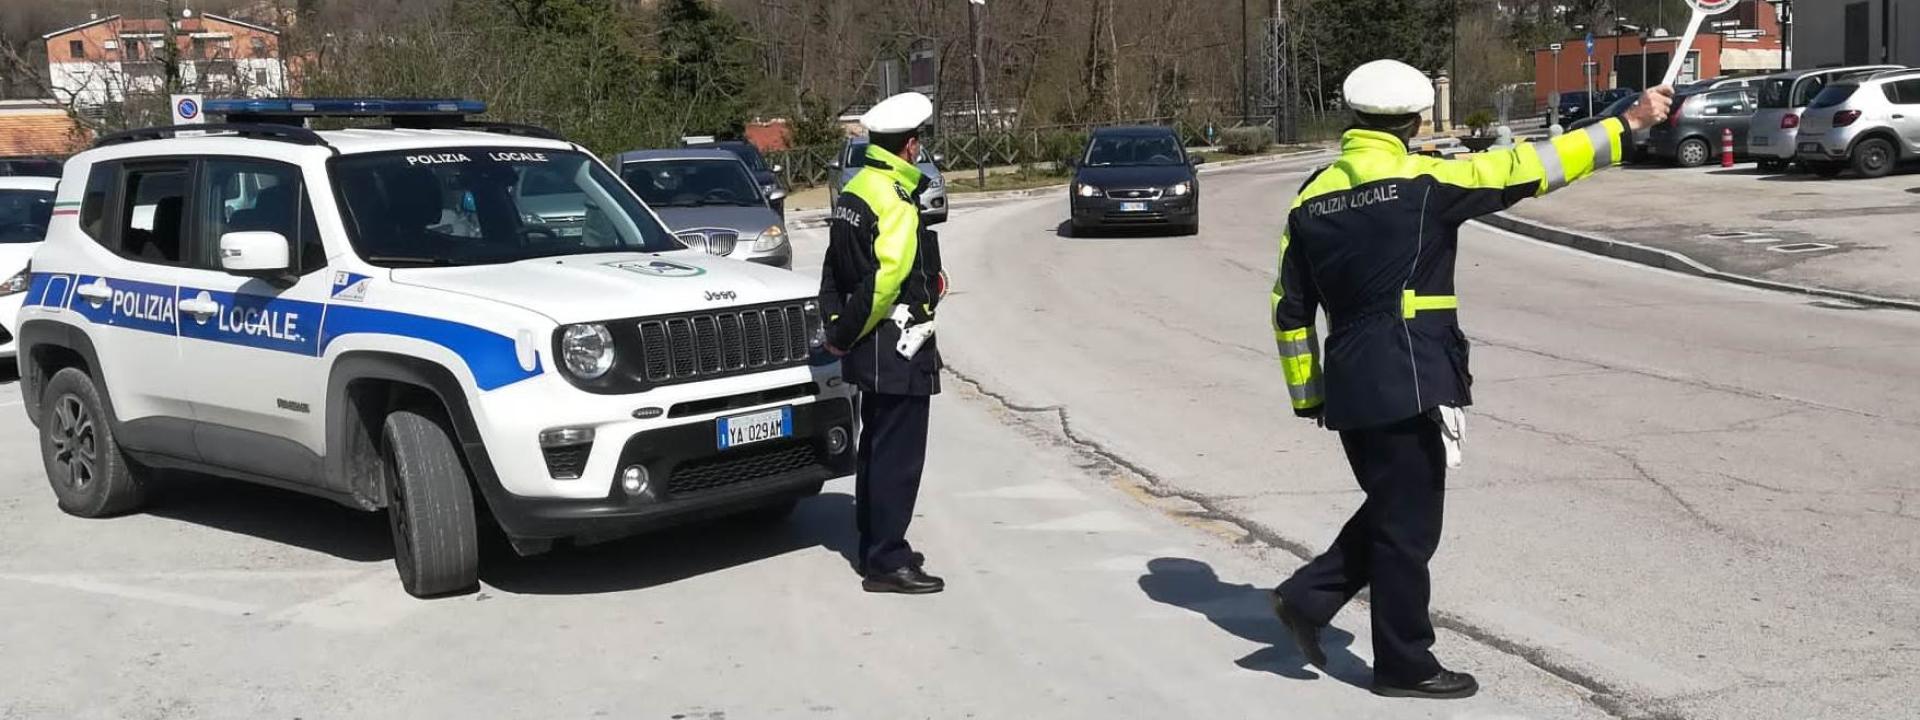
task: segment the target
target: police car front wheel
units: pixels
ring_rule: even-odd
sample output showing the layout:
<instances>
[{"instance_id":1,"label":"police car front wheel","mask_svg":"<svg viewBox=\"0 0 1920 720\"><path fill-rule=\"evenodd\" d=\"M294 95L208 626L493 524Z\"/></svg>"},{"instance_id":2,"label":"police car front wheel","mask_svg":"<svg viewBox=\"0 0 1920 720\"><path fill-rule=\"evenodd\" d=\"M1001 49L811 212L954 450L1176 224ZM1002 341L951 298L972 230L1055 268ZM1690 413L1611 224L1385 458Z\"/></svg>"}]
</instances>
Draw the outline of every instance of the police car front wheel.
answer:
<instances>
[{"instance_id":1,"label":"police car front wheel","mask_svg":"<svg viewBox=\"0 0 1920 720\"><path fill-rule=\"evenodd\" d=\"M472 491L466 470L446 425L423 411L398 410L386 417L383 432L387 477L387 511L394 541L396 566L406 592L419 598L467 592L477 587L479 558L478 535Z\"/></svg>"},{"instance_id":2,"label":"police car front wheel","mask_svg":"<svg viewBox=\"0 0 1920 720\"><path fill-rule=\"evenodd\" d=\"M43 416L39 425L43 463L59 507L68 514L88 518L110 517L135 510L144 502L147 470L138 467L122 453L113 432L112 424L93 379L81 370L70 368L56 372L44 390Z\"/></svg>"}]
</instances>

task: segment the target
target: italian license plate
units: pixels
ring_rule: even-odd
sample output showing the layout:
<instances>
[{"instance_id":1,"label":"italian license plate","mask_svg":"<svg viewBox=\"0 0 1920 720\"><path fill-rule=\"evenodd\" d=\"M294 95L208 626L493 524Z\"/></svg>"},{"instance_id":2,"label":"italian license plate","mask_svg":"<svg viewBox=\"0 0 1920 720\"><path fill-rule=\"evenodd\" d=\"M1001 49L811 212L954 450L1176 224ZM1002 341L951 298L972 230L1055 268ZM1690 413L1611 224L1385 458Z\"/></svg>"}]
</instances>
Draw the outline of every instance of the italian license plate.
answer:
<instances>
[{"instance_id":1,"label":"italian license plate","mask_svg":"<svg viewBox=\"0 0 1920 720\"><path fill-rule=\"evenodd\" d=\"M784 407L751 414L717 419L717 447L723 450L740 446L788 437L792 437L792 407Z\"/></svg>"},{"instance_id":2,"label":"italian license plate","mask_svg":"<svg viewBox=\"0 0 1920 720\"><path fill-rule=\"evenodd\" d=\"M1799 146L1799 151L1813 153L1821 153L1823 148L1817 143L1801 143Z\"/></svg>"},{"instance_id":3,"label":"italian license plate","mask_svg":"<svg viewBox=\"0 0 1920 720\"><path fill-rule=\"evenodd\" d=\"M1766 137L1754 137L1751 143L1755 146L1766 146L1770 145L1770 139Z\"/></svg>"},{"instance_id":4,"label":"italian license plate","mask_svg":"<svg viewBox=\"0 0 1920 720\"><path fill-rule=\"evenodd\" d=\"M1148 204L1144 202L1122 202L1120 205L1120 211L1125 212L1144 212L1148 210Z\"/></svg>"}]
</instances>

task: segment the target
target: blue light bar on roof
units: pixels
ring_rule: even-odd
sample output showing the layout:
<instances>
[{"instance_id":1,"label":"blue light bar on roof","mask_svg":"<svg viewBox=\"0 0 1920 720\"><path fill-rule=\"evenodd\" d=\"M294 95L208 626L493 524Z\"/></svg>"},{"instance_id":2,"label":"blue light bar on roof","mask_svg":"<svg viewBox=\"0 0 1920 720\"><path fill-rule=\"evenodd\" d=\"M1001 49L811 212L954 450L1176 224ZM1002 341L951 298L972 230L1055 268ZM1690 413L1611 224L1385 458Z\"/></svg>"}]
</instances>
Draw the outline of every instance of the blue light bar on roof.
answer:
<instances>
[{"instance_id":1,"label":"blue light bar on roof","mask_svg":"<svg viewBox=\"0 0 1920 720\"><path fill-rule=\"evenodd\" d=\"M316 98L269 98L265 99L211 99L204 102L203 111L211 115L258 117L383 117L406 116L462 116L483 114L488 107L484 101L464 99Z\"/></svg>"}]
</instances>

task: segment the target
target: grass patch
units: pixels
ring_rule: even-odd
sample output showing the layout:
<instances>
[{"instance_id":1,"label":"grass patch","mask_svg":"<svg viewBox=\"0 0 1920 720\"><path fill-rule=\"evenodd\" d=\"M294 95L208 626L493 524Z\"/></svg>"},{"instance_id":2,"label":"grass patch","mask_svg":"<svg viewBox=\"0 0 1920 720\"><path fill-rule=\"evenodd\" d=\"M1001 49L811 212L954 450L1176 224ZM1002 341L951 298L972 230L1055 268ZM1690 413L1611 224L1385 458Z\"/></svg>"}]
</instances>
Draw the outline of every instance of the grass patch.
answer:
<instances>
[{"instance_id":1,"label":"grass patch","mask_svg":"<svg viewBox=\"0 0 1920 720\"><path fill-rule=\"evenodd\" d=\"M1036 171L988 174L984 188L978 183L977 174L970 170L957 169L943 173L950 194L1015 191L1065 184L1071 179L1067 176Z\"/></svg>"}]
</instances>

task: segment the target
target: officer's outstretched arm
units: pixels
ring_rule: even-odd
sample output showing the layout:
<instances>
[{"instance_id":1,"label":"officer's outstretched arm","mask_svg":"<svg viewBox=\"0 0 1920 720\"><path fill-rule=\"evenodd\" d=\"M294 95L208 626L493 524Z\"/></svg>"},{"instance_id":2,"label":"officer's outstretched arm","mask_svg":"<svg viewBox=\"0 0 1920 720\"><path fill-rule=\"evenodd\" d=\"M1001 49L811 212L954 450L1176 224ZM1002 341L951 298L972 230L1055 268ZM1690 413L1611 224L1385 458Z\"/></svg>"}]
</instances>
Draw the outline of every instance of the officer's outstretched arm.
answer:
<instances>
[{"instance_id":1,"label":"officer's outstretched arm","mask_svg":"<svg viewBox=\"0 0 1920 720\"><path fill-rule=\"evenodd\" d=\"M1457 223L1504 209L1525 199L1544 195L1620 162L1632 143L1624 120L1616 116L1550 140L1519 144L1513 148L1483 153L1456 160L1423 159L1430 165L1422 170L1451 192L1438 192L1430 199L1439 204L1442 216Z\"/></svg>"},{"instance_id":2,"label":"officer's outstretched arm","mask_svg":"<svg viewBox=\"0 0 1920 720\"><path fill-rule=\"evenodd\" d=\"M828 326L828 342L837 348L849 349L891 315L893 306L899 297L901 285L911 270L917 253L920 217L917 206L909 202L894 202L877 209L876 233L873 246L875 262L872 272L864 276L848 293L849 300L838 318Z\"/></svg>"},{"instance_id":3,"label":"officer's outstretched arm","mask_svg":"<svg viewBox=\"0 0 1920 720\"><path fill-rule=\"evenodd\" d=\"M1291 247L1291 221L1283 232L1280 254L1279 274L1273 289L1270 305L1277 344L1292 406L1297 416L1314 417L1322 411L1321 369L1315 323L1319 302L1319 295L1304 255Z\"/></svg>"}]
</instances>

